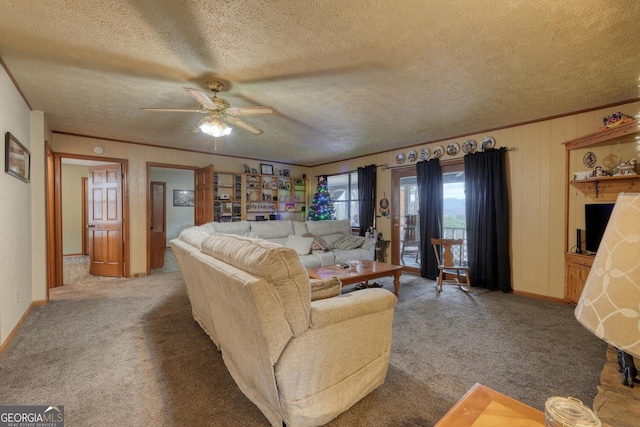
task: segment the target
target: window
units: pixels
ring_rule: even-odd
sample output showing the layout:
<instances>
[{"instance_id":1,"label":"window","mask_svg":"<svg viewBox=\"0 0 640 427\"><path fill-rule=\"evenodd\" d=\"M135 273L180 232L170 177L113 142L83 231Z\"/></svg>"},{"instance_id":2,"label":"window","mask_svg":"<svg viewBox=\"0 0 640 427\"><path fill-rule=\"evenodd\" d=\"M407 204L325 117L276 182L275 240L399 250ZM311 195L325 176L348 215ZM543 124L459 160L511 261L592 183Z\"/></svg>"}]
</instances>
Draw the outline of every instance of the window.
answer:
<instances>
[{"instance_id":1,"label":"window","mask_svg":"<svg viewBox=\"0 0 640 427\"><path fill-rule=\"evenodd\" d=\"M336 219L340 220L349 219L352 227L359 227L359 208L358 185L358 177L357 172L344 173L346 174L332 175L327 177L327 184L334 206L336 215Z\"/></svg>"},{"instance_id":2,"label":"window","mask_svg":"<svg viewBox=\"0 0 640 427\"><path fill-rule=\"evenodd\" d=\"M467 242L466 233L466 212L465 189L465 176L463 163L447 165L442 167L443 177L443 237L448 238L463 239L463 265L466 265L467 260L466 255L466 246Z\"/></svg>"}]
</instances>

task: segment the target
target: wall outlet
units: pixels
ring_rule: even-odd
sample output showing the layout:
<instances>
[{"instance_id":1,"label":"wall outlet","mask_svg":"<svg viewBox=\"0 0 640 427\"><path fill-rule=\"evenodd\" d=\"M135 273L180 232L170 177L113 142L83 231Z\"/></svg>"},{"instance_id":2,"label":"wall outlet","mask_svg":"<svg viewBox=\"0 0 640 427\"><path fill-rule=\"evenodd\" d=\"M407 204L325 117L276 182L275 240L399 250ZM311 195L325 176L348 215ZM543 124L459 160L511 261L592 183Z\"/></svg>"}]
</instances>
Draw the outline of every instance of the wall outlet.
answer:
<instances>
[{"instance_id":1,"label":"wall outlet","mask_svg":"<svg viewBox=\"0 0 640 427\"><path fill-rule=\"evenodd\" d=\"M19 298L19 294L17 291L15 294L15 303L18 304Z\"/></svg>"}]
</instances>

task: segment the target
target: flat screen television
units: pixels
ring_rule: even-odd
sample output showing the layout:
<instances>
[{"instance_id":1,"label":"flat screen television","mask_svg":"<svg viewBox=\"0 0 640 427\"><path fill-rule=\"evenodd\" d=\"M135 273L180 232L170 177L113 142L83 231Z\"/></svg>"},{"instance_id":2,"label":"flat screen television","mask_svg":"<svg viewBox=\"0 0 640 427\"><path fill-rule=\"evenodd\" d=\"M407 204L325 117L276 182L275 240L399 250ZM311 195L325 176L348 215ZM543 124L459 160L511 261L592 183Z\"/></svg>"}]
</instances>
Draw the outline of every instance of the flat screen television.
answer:
<instances>
[{"instance_id":1,"label":"flat screen television","mask_svg":"<svg viewBox=\"0 0 640 427\"><path fill-rule=\"evenodd\" d=\"M585 204L585 231L586 235L585 242L585 248L588 253L596 253L599 246L615 203L606 203L602 204Z\"/></svg>"}]
</instances>

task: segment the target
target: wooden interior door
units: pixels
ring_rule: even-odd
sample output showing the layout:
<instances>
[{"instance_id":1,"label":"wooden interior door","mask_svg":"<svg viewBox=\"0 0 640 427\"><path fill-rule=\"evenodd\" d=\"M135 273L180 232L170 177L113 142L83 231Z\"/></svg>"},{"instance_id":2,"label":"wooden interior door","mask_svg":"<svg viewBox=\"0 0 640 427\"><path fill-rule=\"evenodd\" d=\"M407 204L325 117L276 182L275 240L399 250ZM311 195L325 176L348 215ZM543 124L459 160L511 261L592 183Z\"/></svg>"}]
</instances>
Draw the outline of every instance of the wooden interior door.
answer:
<instances>
[{"instance_id":1,"label":"wooden interior door","mask_svg":"<svg viewBox=\"0 0 640 427\"><path fill-rule=\"evenodd\" d=\"M82 197L81 201L82 217L82 255L89 255L89 232L88 223L89 225L88 216L89 209L88 202L88 177L81 177L82 187Z\"/></svg>"},{"instance_id":2,"label":"wooden interior door","mask_svg":"<svg viewBox=\"0 0 640 427\"><path fill-rule=\"evenodd\" d=\"M150 187L150 269L157 269L164 267L164 255L166 247L166 182L151 182Z\"/></svg>"},{"instance_id":3,"label":"wooden interior door","mask_svg":"<svg viewBox=\"0 0 640 427\"><path fill-rule=\"evenodd\" d=\"M93 275L119 277L123 277L123 224L122 193L122 173L120 164L111 164L109 165L90 167L88 174L88 206L89 262L89 273Z\"/></svg>"},{"instance_id":4,"label":"wooden interior door","mask_svg":"<svg viewBox=\"0 0 640 427\"><path fill-rule=\"evenodd\" d=\"M194 197L195 225L200 225L214 221L214 173L213 164L205 167L195 170L194 177L194 188L195 192Z\"/></svg>"}]
</instances>

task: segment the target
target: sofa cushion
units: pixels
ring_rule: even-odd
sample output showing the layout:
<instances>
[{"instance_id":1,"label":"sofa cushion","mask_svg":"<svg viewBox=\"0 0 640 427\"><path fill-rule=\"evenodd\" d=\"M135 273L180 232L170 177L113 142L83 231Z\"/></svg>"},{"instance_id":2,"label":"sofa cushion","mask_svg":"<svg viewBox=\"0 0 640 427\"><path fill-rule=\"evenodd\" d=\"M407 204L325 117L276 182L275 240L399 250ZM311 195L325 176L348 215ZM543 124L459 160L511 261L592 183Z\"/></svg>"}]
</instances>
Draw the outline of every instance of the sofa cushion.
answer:
<instances>
[{"instance_id":1,"label":"sofa cushion","mask_svg":"<svg viewBox=\"0 0 640 427\"><path fill-rule=\"evenodd\" d=\"M328 220L326 221L306 221L306 225L308 232L317 235L324 237L328 235L335 234L351 234L351 228L349 220Z\"/></svg>"},{"instance_id":2,"label":"sofa cushion","mask_svg":"<svg viewBox=\"0 0 640 427\"><path fill-rule=\"evenodd\" d=\"M301 263L295 251L287 247L260 239L255 239L234 235L213 235L201 241L202 252L258 277L263 277L277 292L286 318L295 336L307 330L309 324L310 302L310 290L309 279L307 271Z\"/></svg>"},{"instance_id":3,"label":"sofa cushion","mask_svg":"<svg viewBox=\"0 0 640 427\"><path fill-rule=\"evenodd\" d=\"M334 234L330 234L321 236L327 244L331 247L333 247L333 243L341 239L346 235L342 233L336 233Z\"/></svg>"},{"instance_id":4,"label":"sofa cushion","mask_svg":"<svg viewBox=\"0 0 640 427\"><path fill-rule=\"evenodd\" d=\"M179 236L179 240L184 242L199 249L201 248L201 243L203 239L207 238L210 234L199 227L192 227L184 229L180 232Z\"/></svg>"},{"instance_id":5,"label":"sofa cushion","mask_svg":"<svg viewBox=\"0 0 640 427\"><path fill-rule=\"evenodd\" d=\"M292 222L294 229L294 234L299 236L303 235L308 232L305 222L296 221L292 221Z\"/></svg>"},{"instance_id":6,"label":"sofa cushion","mask_svg":"<svg viewBox=\"0 0 640 427\"><path fill-rule=\"evenodd\" d=\"M341 294L342 284L340 280L335 277L332 277L324 280L318 279L310 279L311 291L311 300L315 301L332 297L337 296Z\"/></svg>"},{"instance_id":7,"label":"sofa cushion","mask_svg":"<svg viewBox=\"0 0 640 427\"><path fill-rule=\"evenodd\" d=\"M196 226L200 229L208 234L214 234L216 230L215 227L216 222L209 222L211 223L206 223L199 226Z\"/></svg>"},{"instance_id":8,"label":"sofa cushion","mask_svg":"<svg viewBox=\"0 0 640 427\"><path fill-rule=\"evenodd\" d=\"M361 246L365 241L365 237L356 236L351 234L347 234L333 243L331 247L336 249L349 250L357 248Z\"/></svg>"},{"instance_id":9,"label":"sofa cushion","mask_svg":"<svg viewBox=\"0 0 640 427\"><path fill-rule=\"evenodd\" d=\"M309 237L313 238L312 250L316 250L329 251L331 250L331 246L321 237L320 236L316 236L310 233L306 233L302 235L304 236L302 237Z\"/></svg>"},{"instance_id":10,"label":"sofa cushion","mask_svg":"<svg viewBox=\"0 0 640 427\"><path fill-rule=\"evenodd\" d=\"M251 232L256 236L263 239L285 238L289 235L294 234L293 221L287 220L275 220L273 221L259 221L251 222Z\"/></svg>"},{"instance_id":11,"label":"sofa cushion","mask_svg":"<svg viewBox=\"0 0 640 427\"><path fill-rule=\"evenodd\" d=\"M289 247L295 250L298 255L306 255L310 253L314 241L313 237L305 237L301 236L289 235L285 241L284 246Z\"/></svg>"},{"instance_id":12,"label":"sofa cushion","mask_svg":"<svg viewBox=\"0 0 640 427\"><path fill-rule=\"evenodd\" d=\"M251 230L251 223L247 221L239 221L235 222L218 222L214 223L215 230L215 234L232 234L243 235Z\"/></svg>"}]
</instances>

